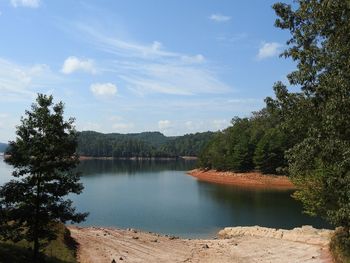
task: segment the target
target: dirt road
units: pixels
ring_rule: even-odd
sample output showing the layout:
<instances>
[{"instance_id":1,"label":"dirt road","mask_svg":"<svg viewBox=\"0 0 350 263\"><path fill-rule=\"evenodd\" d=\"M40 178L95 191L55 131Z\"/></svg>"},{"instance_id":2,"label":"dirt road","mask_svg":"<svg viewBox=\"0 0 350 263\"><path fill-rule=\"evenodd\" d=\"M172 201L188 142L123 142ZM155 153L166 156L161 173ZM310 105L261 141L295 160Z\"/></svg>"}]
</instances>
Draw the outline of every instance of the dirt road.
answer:
<instances>
[{"instance_id":1,"label":"dirt road","mask_svg":"<svg viewBox=\"0 0 350 263\"><path fill-rule=\"evenodd\" d=\"M73 238L80 244L78 251L79 262L84 263L109 263L113 261L118 262L192 262L216 263L237 262L241 263L252 262L278 262L293 263L306 262L315 263L322 262L327 263L332 262L327 248L328 240L328 232L319 232L323 230L317 230L307 229L307 236L303 239L303 231L289 232L294 230L286 230L282 234L278 232L270 232L269 229L256 227L240 228L228 228L220 232L220 239L200 240L179 239L174 237L162 236L152 233L146 233L130 229L126 230L93 227L89 228L69 227Z\"/></svg>"}]
</instances>

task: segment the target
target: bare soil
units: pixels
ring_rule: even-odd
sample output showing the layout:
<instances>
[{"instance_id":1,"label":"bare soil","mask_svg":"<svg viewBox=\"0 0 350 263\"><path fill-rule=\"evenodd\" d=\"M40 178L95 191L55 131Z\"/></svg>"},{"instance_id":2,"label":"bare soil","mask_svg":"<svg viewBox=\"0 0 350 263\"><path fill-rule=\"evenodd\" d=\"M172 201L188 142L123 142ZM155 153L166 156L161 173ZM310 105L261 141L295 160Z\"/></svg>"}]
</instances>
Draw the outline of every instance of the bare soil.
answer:
<instances>
[{"instance_id":1,"label":"bare soil","mask_svg":"<svg viewBox=\"0 0 350 263\"><path fill-rule=\"evenodd\" d=\"M308 231L307 238L302 238L295 241L273 234L277 231L271 228L272 234L265 228L254 227L240 228L229 228L222 230L219 234L220 238L204 240L197 239L191 240L143 232L131 229L126 230L107 228L91 227L87 228L73 227L69 227L73 238L78 242L78 259L80 263L109 263L113 261L118 262L184 262L225 263L232 262L247 263L245 262L279 263L283 262L288 263L308 262L313 263L329 263L333 261L328 250L328 232L320 234L318 232L323 230ZM285 235L290 237L303 235L303 231L289 232L295 230L283 230ZM311 239L313 242L306 242ZM317 243L315 240L321 240Z\"/></svg>"},{"instance_id":2,"label":"bare soil","mask_svg":"<svg viewBox=\"0 0 350 263\"><path fill-rule=\"evenodd\" d=\"M239 173L229 172L222 172L214 170L209 170L195 169L188 172L188 174L200 180L215 183L229 185L233 185L250 188L261 188L281 190L286 190L295 189L295 187L288 177L286 176L268 175L264 175L258 172Z\"/></svg>"}]
</instances>

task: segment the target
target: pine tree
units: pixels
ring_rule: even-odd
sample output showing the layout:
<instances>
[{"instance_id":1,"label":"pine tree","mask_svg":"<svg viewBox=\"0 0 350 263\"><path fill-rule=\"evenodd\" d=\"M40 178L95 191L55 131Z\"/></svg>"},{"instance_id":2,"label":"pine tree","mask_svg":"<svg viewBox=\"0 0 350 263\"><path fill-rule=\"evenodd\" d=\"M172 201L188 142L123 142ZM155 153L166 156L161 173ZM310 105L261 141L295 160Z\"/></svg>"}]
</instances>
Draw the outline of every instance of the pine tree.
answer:
<instances>
[{"instance_id":1,"label":"pine tree","mask_svg":"<svg viewBox=\"0 0 350 263\"><path fill-rule=\"evenodd\" d=\"M1 234L3 238L18 241L24 239L33 243L33 257L35 262L39 260L39 254L40 250L46 242L56 237L54 225L60 222L80 222L85 219L87 213L76 213L71 201L66 196L71 193L80 194L84 187L79 182L79 175L74 168L77 166L79 160L76 154L76 132L73 125L74 119L63 120L64 106L62 102L54 105L52 96L38 94L36 101L32 106L30 111L26 111L16 132L17 136L15 141L10 142L8 152L9 157L5 161L14 167L13 175L14 179L4 185L0 189Z\"/></svg>"}]
</instances>

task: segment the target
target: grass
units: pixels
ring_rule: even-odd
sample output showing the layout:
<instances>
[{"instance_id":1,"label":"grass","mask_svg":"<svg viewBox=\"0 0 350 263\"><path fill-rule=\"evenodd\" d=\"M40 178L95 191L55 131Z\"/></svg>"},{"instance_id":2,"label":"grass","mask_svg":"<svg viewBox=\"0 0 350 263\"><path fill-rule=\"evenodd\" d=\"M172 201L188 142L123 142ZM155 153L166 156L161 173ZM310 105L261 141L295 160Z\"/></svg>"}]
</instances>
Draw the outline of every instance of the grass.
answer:
<instances>
[{"instance_id":1,"label":"grass","mask_svg":"<svg viewBox=\"0 0 350 263\"><path fill-rule=\"evenodd\" d=\"M43 252L43 262L52 263L77 263L75 254L76 250L76 245L74 241L71 237L69 230L63 225L61 224L57 226L58 235L56 239L51 241L48 245ZM30 263L32 258L32 245L26 241L24 240L17 243L9 242L0 242L0 263Z\"/></svg>"},{"instance_id":2,"label":"grass","mask_svg":"<svg viewBox=\"0 0 350 263\"><path fill-rule=\"evenodd\" d=\"M343 228L338 228L335 232L331 240L330 247L331 252L335 262L340 263L350 263L350 244L349 233L345 233Z\"/></svg>"}]
</instances>

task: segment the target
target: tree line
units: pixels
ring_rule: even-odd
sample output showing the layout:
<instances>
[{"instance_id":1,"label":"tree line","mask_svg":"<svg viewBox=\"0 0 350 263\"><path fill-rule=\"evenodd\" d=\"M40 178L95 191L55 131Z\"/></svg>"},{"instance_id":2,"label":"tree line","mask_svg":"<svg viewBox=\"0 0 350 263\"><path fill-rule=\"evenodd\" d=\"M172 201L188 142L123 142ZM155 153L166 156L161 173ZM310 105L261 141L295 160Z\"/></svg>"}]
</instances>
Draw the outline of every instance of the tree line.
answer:
<instances>
[{"instance_id":1,"label":"tree line","mask_svg":"<svg viewBox=\"0 0 350 263\"><path fill-rule=\"evenodd\" d=\"M251 117L243 118L236 117L232 119L231 126L222 131L216 133L211 140L203 150L199 156L199 160L198 164L201 168L240 172L246 172L254 170L258 170L266 174L285 174L287 167L287 161L284 155L285 151L291 147L295 142L295 138L289 136L289 132L282 129L281 124L281 119L278 113L274 111L268 106L262 110L253 113Z\"/></svg>"},{"instance_id":2,"label":"tree line","mask_svg":"<svg viewBox=\"0 0 350 263\"><path fill-rule=\"evenodd\" d=\"M85 156L102 157L122 157L126 158L131 157L167 157L190 156L197 156L214 134L213 132L208 132L191 134L187 134L183 136L168 137L159 132L149 132L126 134L113 133L109 134L105 134L92 131L84 131L78 133L78 146L77 150L78 154Z\"/></svg>"},{"instance_id":3,"label":"tree line","mask_svg":"<svg viewBox=\"0 0 350 263\"><path fill-rule=\"evenodd\" d=\"M7 150L8 145L4 143L0 143L0 152L5 152L6 148Z\"/></svg>"}]
</instances>

